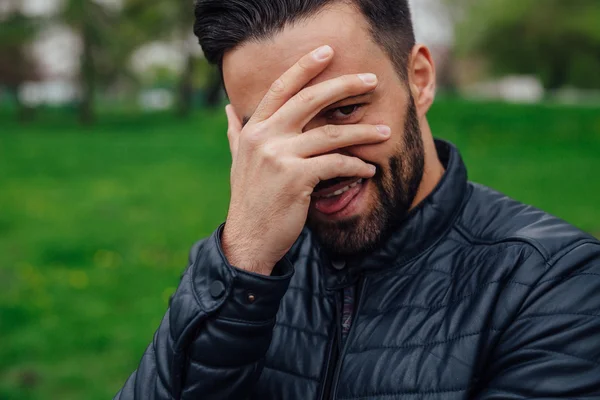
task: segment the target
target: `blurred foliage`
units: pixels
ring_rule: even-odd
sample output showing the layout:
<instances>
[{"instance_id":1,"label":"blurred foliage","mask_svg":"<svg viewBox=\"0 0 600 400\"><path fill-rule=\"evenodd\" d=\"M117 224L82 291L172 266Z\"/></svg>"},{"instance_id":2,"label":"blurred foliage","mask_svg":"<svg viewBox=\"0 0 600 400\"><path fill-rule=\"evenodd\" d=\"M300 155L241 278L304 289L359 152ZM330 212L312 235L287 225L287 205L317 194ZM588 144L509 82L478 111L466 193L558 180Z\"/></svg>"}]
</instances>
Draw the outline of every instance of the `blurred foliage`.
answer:
<instances>
[{"instance_id":1,"label":"blurred foliage","mask_svg":"<svg viewBox=\"0 0 600 400\"><path fill-rule=\"evenodd\" d=\"M180 115L189 115L197 82L203 83L208 92L219 84L219 77L214 75L214 68L193 54L190 48L193 20L193 0L123 0L120 6L114 7L91 0L63 0L58 13L35 20L24 15L19 10L19 0L13 0L9 13L1 16L0 43L0 84L12 91L15 102L19 100L17 94L22 83L37 79L35 67L29 53L29 45L44 32L40 27L51 26L66 26L76 35L80 44L79 69L75 78L80 91L78 111L81 123L89 124L94 121L97 108L96 100L112 91L132 93L140 89L146 82L132 70L131 56L143 45L156 41L166 41L178 47L185 60L183 70L168 80L177 95L177 109ZM209 105L212 98L208 95Z\"/></svg>"},{"instance_id":2,"label":"blurred foliage","mask_svg":"<svg viewBox=\"0 0 600 400\"><path fill-rule=\"evenodd\" d=\"M59 18L61 22L66 24L79 36L82 47L79 76L81 95L80 118L82 122L88 124L94 121L94 102L96 95L96 89L100 78L109 79L114 73L117 64L113 62L111 51L115 49L109 45L114 43L112 33L113 26L117 26L116 15L107 8L95 2L87 0L66 0Z\"/></svg>"},{"instance_id":3,"label":"blurred foliage","mask_svg":"<svg viewBox=\"0 0 600 400\"><path fill-rule=\"evenodd\" d=\"M230 160L224 113L195 112L193 118L181 119L172 114L103 114L95 126L81 127L63 111L40 111L40 120L24 126L6 119L6 112L0 109L0 118L7 120L0 136L0 359L0 400L84 399L95 400L111 398L136 367L162 317L187 261L187 251L195 241L210 234L225 219L229 195L228 183ZM596 179L600 166L600 113L594 108L567 108L548 105L522 106L439 100L429 114L434 134L452 140L462 151L472 180L487 184L522 201L536 205L592 233L600 234L600 180Z\"/></svg>"},{"instance_id":4,"label":"blurred foliage","mask_svg":"<svg viewBox=\"0 0 600 400\"><path fill-rule=\"evenodd\" d=\"M600 88L600 0L446 0L463 11L463 23L459 25L458 43L462 51L472 55L483 56L493 71L499 74L528 74L537 75L547 89L556 89L569 85L581 88Z\"/></svg>"},{"instance_id":5,"label":"blurred foliage","mask_svg":"<svg viewBox=\"0 0 600 400\"><path fill-rule=\"evenodd\" d=\"M229 156L224 115L191 108L194 89L204 88L210 100L220 76L204 59L194 57L185 43L191 34L192 0L124 0L122 8L112 9L90 0L64 0L60 13L48 21L35 20L13 11L0 22L0 83L15 93L23 82L39 78L27 49L45 23L68 25L79 37L82 47L79 80L83 95L79 111L81 121L97 123L83 128L71 118L71 110L39 110L38 119L24 126L10 119L9 110L0 108L0 368L0 400L75 399L104 399L112 397L135 367L158 325L187 261L187 251L194 241L210 234L225 218L228 200ZM463 152L471 178L559 216L591 233L600 234L600 179L600 115L596 109L473 103L449 100L437 102L429 116L435 134L453 141ZM447 0L461 6L452 10L461 24L459 35L460 48L470 56L483 56L496 73L538 74L549 89L567 85L600 88L600 2L596 0ZM125 86L133 91L140 87L167 87L178 91L177 115L192 115L184 120L173 114L132 114L106 112L96 100L112 88ZM131 70L130 57L141 46L155 40L180 42L186 60L183 72L157 68L140 77ZM132 106L119 103L110 110Z\"/></svg>"},{"instance_id":6,"label":"blurred foliage","mask_svg":"<svg viewBox=\"0 0 600 400\"><path fill-rule=\"evenodd\" d=\"M178 115L185 116L190 114L195 103L212 106L220 104L220 77L217 71L193 52L193 0L122 0L119 6L111 6L95 0L62 0L59 14L36 19L28 18L18 12L20 0L3 0L12 4L13 11L1 16L0 43L0 84L7 88L15 100L23 82L35 80L39 75L28 51L28 46L45 32L41 28L52 26L68 26L79 39L80 62L76 85L80 91L78 105L80 120L85 123L91 123L98 108L96 100L124 93L132 98L142 88L170 85L168 89L176 95L175 107ZM546 88L553 89L569 86L600 89L600 0L441 0L447 3L445 10L458 25L458 53L475 62L467 64L477 70L480 64L476 61L483 60L491 72L498 74L530 74L539 76ZM173 72L157 69L141 77L132 70L132 55L143 46L157 40L175 46L183 57L183 67ZM451 71L456 68L455 52L449 51L449 60L441 70ZM28 115L24 107L18 107L21 116ZM447 85L455 84L448 72ZM155 74L158 80L149 82ZM198 101L199 93L204 101Z\"/></svg>"},{"instance_id":7,"label":"blurred foliage","mask_svg":"<svg viewBox=\"0 0 600 400\"><path fill-rule=\"evenodd\" d=\"M31 56L27 51L26 47L35 37L39 28L38 23L34 20L25 16L18 11L10 13L1 20L0 39L0 85L4 85L12 95L13 99L17 105L18 113L21 118L25 118L28 110L20 101L18 93L20 87L24 82L36 80L38 76L37 68Z\"/></svg>"},{"instance_id":8,"label":"blurred foliage","mask_svg":"<svg viewBox=\"0 0 600 400\"><path fill-rule=\"evenodd\" d=\"M152 2L140 0L124 0L122 8L116 10L89 0L66 0L58 21L67 23L80 37L83 49L82 50L79 76L82 93L80 116L82 122L89 123L93 121L94 105L97 86L109 87L113 84L122 83L124 79L134 83L138 80L128 67L132 53L142 45L154 40L176 37L184 43L191 30L193 14L192 2L187 0L174 2L165 0L156 0ZM194 63L189 53L187 63ZM187 67L182 75L186 75L191 67ZM188 105L188 98L183 102Z\"/></svg>"}]
</instances>

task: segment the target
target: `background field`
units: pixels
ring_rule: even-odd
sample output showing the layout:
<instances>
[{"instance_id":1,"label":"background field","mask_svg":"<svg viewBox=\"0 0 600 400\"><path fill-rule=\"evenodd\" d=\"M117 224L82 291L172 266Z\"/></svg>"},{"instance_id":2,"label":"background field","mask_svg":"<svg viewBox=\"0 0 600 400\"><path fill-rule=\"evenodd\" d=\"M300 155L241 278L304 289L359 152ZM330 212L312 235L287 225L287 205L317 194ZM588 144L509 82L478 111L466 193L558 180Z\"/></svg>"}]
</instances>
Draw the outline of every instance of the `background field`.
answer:
<instances>
[{"instance_id":1,"label":"background field","mask_svg":"<svg viewBox=\"0 0 600 400\"><path fill-rule=\"evenodd\" d=\"M224 219L228 200L229 157L223 116L200 111L187 120L176 119L167 114L105 115L97 125L85 129L59 112L41 112L40 121L21 126L0 113L0 399L110 399L136 366L159 323L187 260L187 251L193 242L211 233ZM471 178L561 217L587 231L600 235L600 109L568 108L552 106L515 106L447 100L438 102L431 113L431 124L436 135L453 141L462 150Z\"/></svg>"}]
</instances>

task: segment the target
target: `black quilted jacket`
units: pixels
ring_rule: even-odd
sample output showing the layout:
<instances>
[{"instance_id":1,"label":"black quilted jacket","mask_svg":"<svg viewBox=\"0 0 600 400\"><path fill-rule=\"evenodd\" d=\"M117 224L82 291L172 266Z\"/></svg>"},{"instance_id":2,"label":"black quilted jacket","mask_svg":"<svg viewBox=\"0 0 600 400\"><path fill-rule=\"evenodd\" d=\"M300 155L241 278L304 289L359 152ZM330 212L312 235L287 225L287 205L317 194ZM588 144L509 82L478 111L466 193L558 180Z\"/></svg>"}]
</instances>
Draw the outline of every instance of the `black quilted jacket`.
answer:
<instances>
[{"instance_id":1,"label":"black quilted jacket","mask_svg":"<svg viewBox=\"0 0 600 400\"><path fill-rule=\"evenodd\" d=\"M352 260L346 264L333 263L305 231L287 257L277 267L273 277L251 275L229 265L220 249L220 231L193 247L190 264L160 326L139 367L115 398L123 400L184 399L342 399L347 400L386 399L600 399L600 243L564 222L467 180L466 171L458 151L448 143L437 141L438 154L448 170L438 187L407 219L385 246L365 259ZM340 345L340 310L342 288L358 284L355 319L344 345Z\"/></svg>"}]
</instances>

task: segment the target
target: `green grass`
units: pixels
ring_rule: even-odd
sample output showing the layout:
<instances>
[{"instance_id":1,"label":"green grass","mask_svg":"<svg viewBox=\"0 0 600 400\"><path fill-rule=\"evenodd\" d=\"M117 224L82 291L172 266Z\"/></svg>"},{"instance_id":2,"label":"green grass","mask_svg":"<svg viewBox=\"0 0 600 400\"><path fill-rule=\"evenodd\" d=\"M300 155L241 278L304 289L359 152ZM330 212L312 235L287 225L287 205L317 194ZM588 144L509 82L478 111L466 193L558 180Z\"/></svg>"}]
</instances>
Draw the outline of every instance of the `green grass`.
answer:
<instances>
[{"instance_id":1,"label":"green grass","mask_svg":"<svg viewBox=\"0 0 600 400\"><path fill-rule=\"evenodd\" d=\"M107 115L93 128L82 129L66 113L53 112L28 125L18 125L5 113L0 115L0 344L0 399L110 399L135 367L159 323L187 260L187 251L194 241L210 234L225 218L228 196L229 157L224 117L201 113L184 122L165 115ZM472 180L487 184L520 200L538 206L592 233L600 233L600 178L600 110L542 106L528 107L443 100L434 107L430 120L435 134L453 141L462 151Z\"/></svg>"}]
</instances>

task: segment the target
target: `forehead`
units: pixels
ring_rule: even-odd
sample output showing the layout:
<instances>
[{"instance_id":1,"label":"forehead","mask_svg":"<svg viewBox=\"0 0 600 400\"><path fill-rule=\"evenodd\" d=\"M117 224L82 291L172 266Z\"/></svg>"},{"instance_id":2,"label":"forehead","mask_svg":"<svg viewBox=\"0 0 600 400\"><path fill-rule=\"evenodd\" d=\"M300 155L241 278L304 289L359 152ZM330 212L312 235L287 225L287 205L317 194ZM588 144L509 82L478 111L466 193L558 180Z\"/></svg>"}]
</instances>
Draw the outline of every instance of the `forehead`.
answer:
<instances>
[{"instance_id":1,"label":"forehead","mask_svg":"<svg viewBox=\"0 0 600 400\"><path fill-rule=\"evenodd\" d=\"M334 59L325 71L311 82L308 86L342 75L355 73L374 72L381 78L392 67L385 53L373 42L368 23L359 11L348 5L336 5L325 8L315 15L286 27L284 30L267 39L247 42L226 54L223 61L223 73L225 85L231 102L238 111L247 112L249 108L256 107L272 83L303 56L318 47L326 44L331 46L335 52Z\"/></svg>"}]
</instances>

